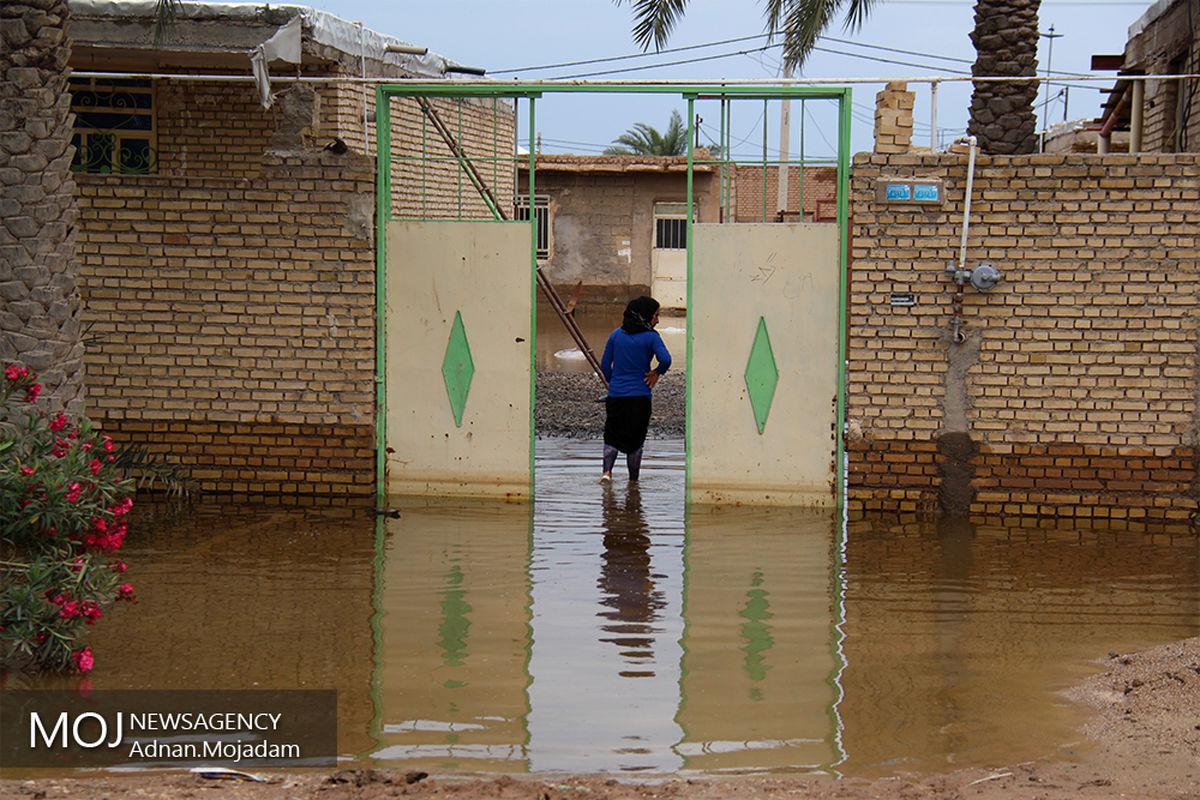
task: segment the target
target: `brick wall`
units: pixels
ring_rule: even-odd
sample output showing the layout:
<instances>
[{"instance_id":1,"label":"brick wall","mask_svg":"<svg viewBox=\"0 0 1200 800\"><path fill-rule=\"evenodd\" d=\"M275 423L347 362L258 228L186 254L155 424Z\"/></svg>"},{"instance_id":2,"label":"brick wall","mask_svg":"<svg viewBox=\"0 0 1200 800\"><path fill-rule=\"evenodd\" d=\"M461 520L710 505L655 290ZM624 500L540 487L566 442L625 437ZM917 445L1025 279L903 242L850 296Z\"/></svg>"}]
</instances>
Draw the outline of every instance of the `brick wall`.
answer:
<instances>
[{"instance_id":1,"label":"brick wall","mask_svg":"<svg viewBox=\"0 0 1200 800\"><path fill-rule=\"evenodd\" d=\"M995 515L1015 514L1124 517L1131 519L1186 519L1196 510L1196 304L1200 247L1200 155L1158 155L978 157L966 265L991 262L1005 274L1002 283L986 294L969 287L960 293L963 342L952 340L957 286L943 271L958 258L967 158L963 155L858 155L854 165L848 399L851 508L917 511L941 507ZM944 179L948 203L935 209L876 202L876 179L896 176ZM913 306L892 305L893 295L911 297Z\"/></svg>"},{"instance_id":2,"label":"brick wall","mask_svg":"<svg viewBox=\"0 0 1200 800\"><path fill-rule=\"evenodd\" d=\"M373 491L375 471L374 384L374 161L360 153L375 146L373 117L364 136L362 86L330 83L280 84L273 108L263 109L252 84L161 80L154 82L158 163L153 175L77 175L85 319L96 342L87 351L88 414L117 439L171 455L210 491L243 493L364 494ZM413 100L393 102L393 149L403 157L394 170L395 214L412 216L491 218L482 200ZM515 119L511 100L430 101L511 214ZM319 149L337 137L351 148L341 156Z\"/></svg>"},{"instance_id":3,"label":"brick wall","mask_svg":"<svg viewBox=\"0 0 1200 800\"><path fill-rule=\"evenodd\" d=\"M494 219L492 213L429 117L424 114L417 99L394 97L391 101L392 122L393 196L393 215L400 218L457 219ZM517 164L515 151L516 119L512 102L506 99L478 98L429 98L428 105L469 159L505 214L512 217Z\"/></svg>"},{"instance_id":4,"label":"brick wall","mask_svg":"<svg viewBox=\"0 0 1200 800\"><path fill-rule=\"evenodd\" d=\"M1192 20L1200 10L1197 0L1178 0L1165 6L1156 4L1142 16L1146 21L1131 37L1125 46L1125 66L1132 71L1144 74L1188 74L1192 72L1200 45L1200 38L1194 31ZM1194 81L1174 81L1148 80L1145 86L1145 96L1142 147L1144 151L1200 151L1200 103L1194 94Z\"/></svg>"},{"instance_id":5,"label":"brick wall","mask_svg":"<svg viewBox=\"0 0 1200 800\"><path fill-rule=\"evenodd\" d=\"M269 147L281 113L279 104L268 110L262 107L252 84L188 82L155 80L155 112L157 132L158 172L219 177L241 176L248 171L257 171L263 154Z\"/></svg>"},{"instance_id":6,"label":"brick wall","mask_svg":"<svg viewBox=\"0 0 1200 800\"><path fill-rule=\"evenodd\" d=\"M243 179L184 176L77 176L81 223L78 238L86 319L99 343L87 351L89 414L117 439L171 454L211 491L345 493L370 491L374 477L374 306L373 163L364 157L317 152L259 159L257 174Z\"/></svg>"},{"instance_id":7,"label":"brick wall","mask_svg":"<svg viewBox=\"0 0 1200 800\"><path fill-rule=\"evenodd\" d=\"M836 167L808 167L790 166L788 170L787 203L788 221L828 221L836 219ZM778 211L779 167L748 164L734 164L733 188L734 222L760 222L776 220ZM803 208L803 220L798 215Z\"/></svg>"}]
</instances>

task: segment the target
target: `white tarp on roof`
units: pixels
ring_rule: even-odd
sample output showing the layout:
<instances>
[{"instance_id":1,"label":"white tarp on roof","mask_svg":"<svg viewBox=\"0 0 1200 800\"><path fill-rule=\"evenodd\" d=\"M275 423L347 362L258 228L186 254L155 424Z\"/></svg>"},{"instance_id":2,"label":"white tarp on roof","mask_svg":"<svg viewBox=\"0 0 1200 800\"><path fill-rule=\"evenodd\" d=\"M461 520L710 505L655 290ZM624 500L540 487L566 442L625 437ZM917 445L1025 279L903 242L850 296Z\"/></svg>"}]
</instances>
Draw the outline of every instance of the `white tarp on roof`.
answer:
<instances>
[{"instance_id":1,"label":"white tarp on roof","mask_svg":"<svg viewBox=\"0 0 1200 800\"><path fill-rule=\"evenodd\" d=\"M270 78L268 66L272 61L281 60L297 64L301 62L301 16L296 16L277 30L275 34L255 48L250 56L255 83L260 96L260 100L264 108L270 108L275 96L270 89Z\"/></svg>"},{"instance_id":2,"label":"white tarp on roof","mask_svg":"<svg viewBox=\"0 0 1200 800\"><path fill-rule=\"evenodd\" d=\"M178 20L243 20L247 23L269 24L264 16L266 12L301 18L313 42L334 48L350 55L396 65L415 76L442 77L448 68L461 66L436 54L416 55L386 52L389 46L414 47L411 43L367 29L358 23L345 20L326 12L304 6L288 5L270 6L265 4L188 2L180 5L177 15ZM154 19L156 3L152 0L69 0L68 4L74 16L90 18L111 18L122 21L141 18ZM276 33L272 32L264 41L270 40Z\"/></svg>"}]
</instances>

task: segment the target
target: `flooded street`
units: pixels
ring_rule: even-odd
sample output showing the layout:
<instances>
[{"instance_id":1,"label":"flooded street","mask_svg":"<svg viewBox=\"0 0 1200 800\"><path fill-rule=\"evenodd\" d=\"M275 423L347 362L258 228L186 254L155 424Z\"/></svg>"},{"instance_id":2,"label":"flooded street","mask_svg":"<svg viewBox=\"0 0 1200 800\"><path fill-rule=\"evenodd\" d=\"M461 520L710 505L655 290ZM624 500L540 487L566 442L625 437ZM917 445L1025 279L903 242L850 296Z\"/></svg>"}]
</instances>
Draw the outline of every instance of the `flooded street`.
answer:
<instances>
[{"instance_id":1,"label":"flooded street","mask_svg":"<svg viewBox=\"0 0 1200 800\"><path fill-rule=\"evenodd\" d=\"M1010 764L1053 753L1070 760L1084 714L1058 692L1100 669L1095 659L1200 634L1200 554L1195 536L1048 526L864 519L841 526L829 515L788 509L683 507L683 441L651 440L640 484L598 485L599 442L540 439L534 504L395 498L402 517L378 523L363 506L307 509L204 501L191 514L139 524L123 551L141 602L113 608L95 631L96 668L87 680L92 688L336 688L339 693L339 748L348 762L437 773L512 772L613 772L632 776L672 772L818 772L857 776ZM75 686L77 677L27 685Z\"/></svg>"},{"instance_id":2,"label":"flooded street","mask_svg":"<svg viewBox=\"0 0 1200 800\"><path fill-rule=\"evenodd\" d=\"M537 318L537 334L535 364L536 369L566 372L590 372L591 368L562 323L551 309L539 307ZM600 359L609 334L621 324L623 305L612 307L593 307L583 306L575 310L573 315L579 328L596 357ZM674 369L681 370L686 366L686 317L683 313L668 310L662 314L661 320L656 328L672 356Z\"/></svg>"}]
</instances>

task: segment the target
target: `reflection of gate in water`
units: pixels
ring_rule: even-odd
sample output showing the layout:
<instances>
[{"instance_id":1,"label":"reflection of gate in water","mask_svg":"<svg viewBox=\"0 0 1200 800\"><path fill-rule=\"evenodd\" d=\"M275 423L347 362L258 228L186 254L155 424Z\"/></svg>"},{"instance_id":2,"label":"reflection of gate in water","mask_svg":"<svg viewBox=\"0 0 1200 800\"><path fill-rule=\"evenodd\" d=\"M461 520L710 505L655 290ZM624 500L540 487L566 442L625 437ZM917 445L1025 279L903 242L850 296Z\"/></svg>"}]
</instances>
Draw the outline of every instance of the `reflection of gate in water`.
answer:
<instances>
[{"instance_id":1,"label":"reflection of gate in water","mask_svg":"<svg viewBox=\"0 0 1200 800\"><path fill-rule=\"evenodd\" d=\"M688 308L688 498L697 502L840 506L842 489L833 465L841 463L844 405L846 225L849 164L850 90L830 87L734 85L451 84L414 82L377 87L378 192L377 357L378 491L527 497L532 487L535 283L546 289L552 281L538 270L538 256L553 241L551 208L537 186L535 101L549 94L603 92L672 94L687 101L688 143L687 200L655 203L653 289L666 307ZM831 103L840 133L836 157L809 161L770 158L764 141L761 159L762 215L754 225L735 223L747 201L735 197L734 175L748 160L732 144L732 110L736 105L757 107L765 131L771 105L794 99ZM777 210L767 198L768 176L787 173L798 164L836 164L837 225L785 221L802 218L781 190ZM721 186L721 219L697 219L693 175L698 164L716 173ZM722 121L718 159L695 147L700 106ZM522 101L528 105L529 153L517 154L516 134ZM519 164L528 171L528 184L517 198L515 175Z\"/></svg>"}]
</instances>

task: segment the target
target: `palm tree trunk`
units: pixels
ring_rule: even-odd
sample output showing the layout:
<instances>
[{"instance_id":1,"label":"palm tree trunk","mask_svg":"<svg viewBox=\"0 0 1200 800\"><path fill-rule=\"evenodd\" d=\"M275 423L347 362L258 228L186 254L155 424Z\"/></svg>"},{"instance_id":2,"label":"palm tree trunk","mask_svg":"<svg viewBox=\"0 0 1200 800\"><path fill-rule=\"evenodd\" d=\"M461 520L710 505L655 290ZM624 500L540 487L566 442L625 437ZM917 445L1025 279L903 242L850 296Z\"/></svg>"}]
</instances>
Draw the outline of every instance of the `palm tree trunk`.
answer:
<instances>
[{"instance_id":1,"label":"palm tree trunk","mask_svg":"<svg viewBox=\"0 0 1200 800\"><path fill-rule=\"evenodd\" d=\"M977 51L977 58L972 71L973 76L1035 76L1037 63L1039 0L978 0L975 9L975 28L969 36ZM977 137L982 152L996 154L1028 154L1037 150L1036 122L1034 107L1038 89L1036 80L1012 83L994 82L975 82L967 132Z\"/></svg>"},{"instance_id":2,"label":"palm tree trunk","mask_svg":"<svg viewBox=\"0 0 1200 800\"><path fill-rule=\"evenodd\" d=\"M79 265L74 246L77 209L70 166L73 154L69 90L69 13L66 0L4 0L0 5L0 361L17 361L35 370L55 405L79 411L83 400L83 373L79 293L76 286Z\"/></svg>"}]
</instances>

